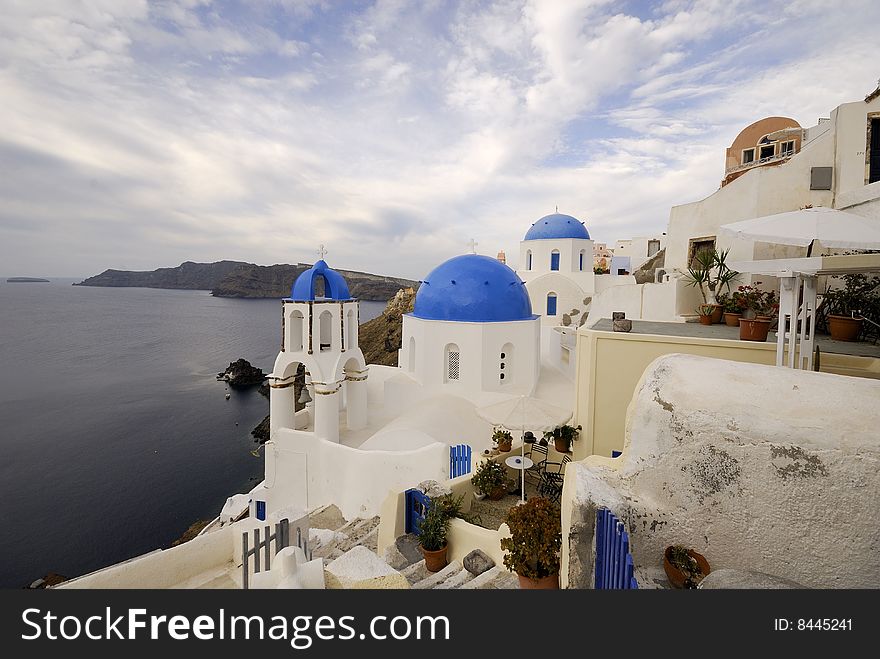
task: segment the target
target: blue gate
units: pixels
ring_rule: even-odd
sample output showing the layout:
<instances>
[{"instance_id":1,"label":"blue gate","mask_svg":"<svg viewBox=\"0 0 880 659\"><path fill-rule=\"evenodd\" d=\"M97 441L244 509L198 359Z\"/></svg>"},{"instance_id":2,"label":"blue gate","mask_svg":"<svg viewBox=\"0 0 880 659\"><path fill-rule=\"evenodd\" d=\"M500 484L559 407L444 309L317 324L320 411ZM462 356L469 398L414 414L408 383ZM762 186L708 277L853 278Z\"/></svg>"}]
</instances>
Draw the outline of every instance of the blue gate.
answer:
<instances>
[{"instance_id":1,"label":"blue gate","mask_svg":"<svg viewBox=\"0 0 880 659\"><path fill-rule=\"evenodd\" d=\"M449 475L450 479L465 475L471 472L472 456L472 450L470 446L465 444L458 444L460 445L450 446L450 464Z\"/></svg>"},{"instance_id":2,"label":"blue gate","mask_svg":"<svg viewBox=\"0 0 880 659\"><path fill-rule=\"evenodd\" d=\"M405 492L405 533L411 533L420 534L420 525L430 505L430 498L420 490L416 489L410 489Z\"/></svg>"},{"instance_id":3,"label":"blue gate","mask_svg":"<svg viewBox=\"0 0 880 659\"><path fill-rule=\"evenodd\" d=\"M607 508L602 508L597 511L596 541L595 589L638 589L638 584L633 575L634 566L633 561L629 548L629 539L622 522Z\"/></svg>"}]
</instances>

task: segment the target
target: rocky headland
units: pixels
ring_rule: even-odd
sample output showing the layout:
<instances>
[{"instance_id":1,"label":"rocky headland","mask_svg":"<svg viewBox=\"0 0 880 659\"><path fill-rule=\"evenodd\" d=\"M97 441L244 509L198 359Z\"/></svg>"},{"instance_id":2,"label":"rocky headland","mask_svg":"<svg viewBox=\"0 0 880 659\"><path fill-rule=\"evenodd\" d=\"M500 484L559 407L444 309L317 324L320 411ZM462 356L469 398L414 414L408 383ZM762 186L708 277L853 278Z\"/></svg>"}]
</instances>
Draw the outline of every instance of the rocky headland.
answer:
<instances>
[{"instance_id":1,"label":"rocky headland","mask_svg":"<svg viewBox=\"0 0 880 659\"><path fill-rule=\"evenodd\" d=\"M186 262L174 268L162 268L151 271L132 271L108 270L73 285L117 287L139 287L173 289L210 290L212 295L219 297L258 298L283 298L289 296L291 285L300 274L311 266L307 264L262 266L238 261L221 261L213 263ZM418 286L418 282L410 280L354 271L337 270L347 281L352 296L363 300L384 301L389 299L401 288Z\"/></svg>"}]
</instances>

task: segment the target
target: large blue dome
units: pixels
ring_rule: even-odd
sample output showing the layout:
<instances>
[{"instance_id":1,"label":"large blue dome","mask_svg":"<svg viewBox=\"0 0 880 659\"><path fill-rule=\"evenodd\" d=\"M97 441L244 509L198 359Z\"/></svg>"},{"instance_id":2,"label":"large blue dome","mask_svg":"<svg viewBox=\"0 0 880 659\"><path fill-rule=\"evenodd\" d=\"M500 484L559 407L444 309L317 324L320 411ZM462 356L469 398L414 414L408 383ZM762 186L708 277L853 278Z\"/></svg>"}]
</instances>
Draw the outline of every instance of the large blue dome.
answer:
<instances>
[{"instance_id":1,"label":"large blue dome","mask_svg":"<svg viewBox=\"0 0 880 659\"><path fill-rule=\"evenodd\" d=\"M525 236L524 240L559 239L590 239L590 236L584 224L572 216L558 213L554 213L541 218L532 225Z\"/></svg>"},{"instance_id":2,"label":"large blue dome","mask_svg":"<svg viewBox=\"0 0 880 659\"><path fill-rule=\"evenodd\" d=\"M324 260L320 260L301 274L292 285L290 298L295 301L312 301L316 300L315 290L318 277L324 277L324 296L316 299L345 300L350 300L351 296L345 279L338 273L330 268Z\"/></svg>"},{"instance_id":3,"label":"large blue dome","mask_svg":"<svg viewBox=\"0 0 880 659\"><path fill-rule=\"evenodd\" d=\"M511 268L495 259L483 255L468 254L449 259L430 272L419 287L415 300L413 315L421 319L469 322L495 322L525 320L533 318L529 297L523 282Z\"/></svg>"}]
</instances>

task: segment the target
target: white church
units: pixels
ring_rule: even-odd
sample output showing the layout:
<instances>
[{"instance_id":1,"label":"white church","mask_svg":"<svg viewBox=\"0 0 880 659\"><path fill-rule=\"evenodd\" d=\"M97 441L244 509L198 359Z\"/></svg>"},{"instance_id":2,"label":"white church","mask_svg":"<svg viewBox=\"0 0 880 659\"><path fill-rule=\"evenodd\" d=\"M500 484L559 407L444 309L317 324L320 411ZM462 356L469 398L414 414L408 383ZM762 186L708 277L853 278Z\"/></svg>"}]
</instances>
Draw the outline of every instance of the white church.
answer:
<instances>
[{"instance_id":1,"label":"white church","mask_svg":"<svg viewBox=\"0 0 880 659\"><path fill-rule=\"evenodd\" d=\"M542 348L542 335L553 337L563 311L579 307L593 294L592 243L585 225L572 216L555 213L533 223L521 244L521 270L515 271L497 259L473 253L453 257L437 266L421 281L412 312L403 316L402 340L397 367L366 365L358 343L358 301L352 298L344 279L322 259L295 280L289 298L283 300L283 344L270 377L270 441L266 445L265 482L251 496L266 501L268 511L291 507L307 510L332 502L349 518L375 515L390 489L400 490L427 479L442 480L449 478L449 446L464 443L478 452L491 447L492 427L475 412L478 408L518 395L534 396L573 410L575 389L570 370L553 362L553 352ZM305 369L303 409L295 413L294 384L300 365Z\"/></svg>"}]
</instances>

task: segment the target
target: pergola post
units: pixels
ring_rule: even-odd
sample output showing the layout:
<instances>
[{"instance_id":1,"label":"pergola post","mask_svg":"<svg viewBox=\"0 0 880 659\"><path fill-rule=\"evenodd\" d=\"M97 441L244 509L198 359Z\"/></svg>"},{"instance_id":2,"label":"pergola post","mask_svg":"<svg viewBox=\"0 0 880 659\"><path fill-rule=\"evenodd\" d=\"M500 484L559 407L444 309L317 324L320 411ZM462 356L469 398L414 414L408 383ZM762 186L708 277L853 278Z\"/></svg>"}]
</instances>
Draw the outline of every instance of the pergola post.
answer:
<instances>
[{"instance_id":1,"label":"pergola post","mask_svg":"<svg viewBox=\"0 0 880 659\"><path fill-rule=\"evenodd\" d=\"M789 276L780 276L780 302L778 319L776 365L809 370L813 368L814 337L817 285L817 276L800 273L785 273ZM785 349L789 352L785 360Z\"/></svg>"}]
</instances>

